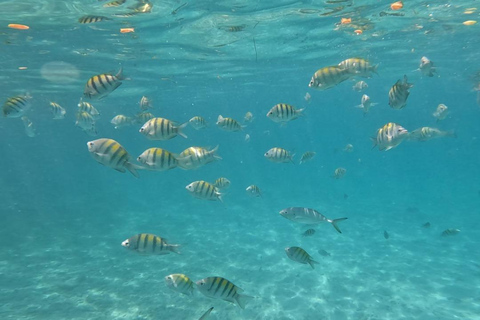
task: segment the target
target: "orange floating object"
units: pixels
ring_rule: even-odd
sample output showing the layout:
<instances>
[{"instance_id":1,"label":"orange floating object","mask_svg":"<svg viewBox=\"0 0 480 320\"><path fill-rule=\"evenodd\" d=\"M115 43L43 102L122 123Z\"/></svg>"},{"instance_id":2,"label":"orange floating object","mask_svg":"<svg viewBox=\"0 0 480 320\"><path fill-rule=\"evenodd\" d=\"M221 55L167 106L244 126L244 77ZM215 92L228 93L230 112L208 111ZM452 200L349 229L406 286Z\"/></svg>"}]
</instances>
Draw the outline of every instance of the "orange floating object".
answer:
<instances>
[{"instance_id":1,"label":"orange floating object","mask_svg":"<svg viewBox=\"0 0 480 320\"><path fill-rule=\"evenodd\" d=\"M464 21L463 24L468 26L473 25L477 23L477 21L473 20L466 20L468 21Z\"/></svg>"},{"instance_id":2,"label":"orange floating object","mask_svg":"<svg viewBox=\"0 0 480 320\"><path fill-rule=\"evenodd\" d=\"M402 1L399 1L392 3L390 6L391 9L394 10L399 10L403 8L403 3Z\"/></svg>"},{"instance_id":3,"label":"orange floating object","mask_svg":"<svg viewBox=\"0 0 480 320\"><path fill-rule=\"evenodd\" d=\"M341 18L341 24L350 24L351 22L351 18Z\"/></svg>"},{"instance_id":4,"label":"orange floating object","mask_svg":"<svg viewBox=\"0 0 480 320\"><path fill-rule=\"evenodd\" d=\"M135 32L134 28L121 28L120 31L122 33L130 33Z\"/></svg>"},{"instance_id":5,"label":"orange floating object","mask_svg":"<svg viewBox=\"0 0 480 320\"><path fill-rule=\"evenodd\" d=\"M20 24L9 24L8 27L11 28L21 30L26 30L30 28L29 26Z\"/></svg>"},{"instance_id":6,"label":"orange floating object","mask_svg":"<svg viewBox=\"0 0 480 320\"><path fill-rule=\"evenodd\" d=\"M358 29L353 31L355 32L353 33L356 33L358 35L362 34L364 32L362 30Z\"/></svg>"}]
</instances>

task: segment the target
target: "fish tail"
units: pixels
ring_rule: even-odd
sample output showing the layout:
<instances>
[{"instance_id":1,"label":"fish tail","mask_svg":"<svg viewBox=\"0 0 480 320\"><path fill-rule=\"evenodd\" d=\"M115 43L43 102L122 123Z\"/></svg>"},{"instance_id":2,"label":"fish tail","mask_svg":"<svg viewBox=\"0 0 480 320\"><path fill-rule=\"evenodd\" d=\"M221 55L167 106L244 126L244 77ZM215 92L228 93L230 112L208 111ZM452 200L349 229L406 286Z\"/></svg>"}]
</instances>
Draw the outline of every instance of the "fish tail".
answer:
<instances>
[{"instance_id":1,"label":"fish tail","mask_svg":"<svg viewBox=\"0 0 480 320\"><path fill-rule=\"evenodd\" d=\"M173 252L177 254L181 254L180 250L179 250L182 245L178 244L170 244L169 246L168 244L168 249Z\"/></svg>"},{"instance_id":2,"label":"fish tail","mask_svg":"<svg viewBox=\"0 0 480 320\"><path fill-rule=\"evenodd\" d=\"M137 178L139 178L139 175L137 169L142 168L139 166L137 166L129 162L127 162L126 164L125 162L125 167Z\"/></svg>"},{"instance_id":3,"label":"fish tail","mask_svg":"<svg viewBox=\"0 0 480 320\"><path fill-rule=\"evenodd\" d=\"M349 218L343 217L345 218L341 218L330 220L328 220L337 231L338 233L342 233L342 232L339 228L337 224L342 221L347 219Z\"/></svg>"},{"instance_id":4,"label":"fish tail","mask_svg":"<svg viewBox=\"0 0 480 320\"><path fill-rule=\"evenodd\" d=\"M178 135L183 136L181 137L187 138L187 134L186 136L182 131L188 124L189 123L188 121L186 122L181 125L177 127L177 131Z\"/></svg>"},{"instance_id":5,"label":"fish tail","mask_svg":"<svg viewBox=\"0 0 480 320\"><path fill-rule=\"evenodd\" d=\"M450 130L446 132L446 136L450 137L457 138L457 135L455 131L454 130Z\"/></svg>"},{"instance_id":6,"label":"fish tail","mask_svg":"<svg viewBox=\"0 0 480 320\"><path fill-rule=\"evenodd\" d=\"M310 259L309 258L308 263L312 268L313 269L315 269L315 264L319 264L320 263L314 260Z\"/></svg>"},{"instance_id":7,"label":"fish tail","mask_svg":"<svg viewBox=\"0 0 480 320\"><path fill-rule=\"evenodd\" d=\"M123 71L123 67L119 67L121 68L119 70L115 76L118 80L125 80L128 79L124 76Z\"/></svg>"},{"instance_id":8,"label":"fish tail","mask_svg":"<svg viewBox=\"0 0 480 320\"><path fill-rule=\"evenodd\" d=\"M245 309L246 304L254 297L250 296L249 296L241 294L237 294L235 298L236 301L239 306L243 309Z\"/></svg>"},{"instance_id":9,"label":"fish tail","mask_svg":"<svg viewBox=\"0 0 480 320\"><path fill-rule=\"evenodd\" d=\"M377 75L379 75L377 71L379 64L375 64L377 65L372 66L372 70L371 71Z\"/></svg>"}]
</instances>

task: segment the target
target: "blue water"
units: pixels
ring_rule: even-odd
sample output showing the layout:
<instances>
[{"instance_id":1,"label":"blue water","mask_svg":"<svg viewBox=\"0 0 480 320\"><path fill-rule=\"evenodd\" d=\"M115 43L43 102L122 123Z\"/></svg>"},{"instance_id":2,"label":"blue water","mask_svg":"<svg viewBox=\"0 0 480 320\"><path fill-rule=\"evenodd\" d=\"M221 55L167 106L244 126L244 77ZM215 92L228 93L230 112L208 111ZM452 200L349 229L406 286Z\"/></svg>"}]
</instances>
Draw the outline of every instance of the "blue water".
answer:
<instances>
[{"instance_id":1,"label":"blue water","mask_svg":"<svg viewBox=\"0 0 480 320\"><path fill-rule=\"evenodd\" d=\"M0 119L1 186L0 319L198 319L211 305L215 307L208 319L370 319L480 319L479 209L480 199L479 108L472 78L479 68L478 25L464 26L462 21L478 19L478 10L469 15L463 13L477 2L431 4L410 0L400 12L405 16L379 16L380 11L392 13L388 5L375 1L334 3L306 1L188 3L174 15L170 13L184 2L152 0L152 13L81 26L77 21L83 14L111 15L137 3L131 0L119 8L102 8L104 1L38 1L1 1L0 18L2 102L14 95L30 92L33 107L26 114L36 126L36 137L27 137L21 119ZM176 169L166 172L140 171L140 179L98 164L89 154L86 142L100 138L116 139L135 158L148 148L159 147L178 153L190 146L216 147L222 159L193 171ZM199 114L210 124L203 132L187 126L188 139L177 137L168 141L150 141L138 132L140 124L115 130L110 121L116 114L136 115L142 94L154 100L152 114L182 123ZM378 74L368 79L366 92L376 104L366 116L357 108L362 94L351 90L355 81L346 81L324 92L307 88L315 70L358 56L379 65ZM74 125L76 108L87 80L95 74L117 71L121 65L129 79L103 100L90 102L101 112L97 137L90 137ZM209 299L197 291L192 298L167 289L163 277L173 273L184 273L195 281L212 276L224 276L254 298L244 310L227 301ZM388 152L372 149L371 137L387 122L397 122L410 131L425 126L456 131L457 138L444 137L424 142L406 141ZM182 246L182 255L145 256L123 249L121 242L137 233L154 233ZM318 225L312 238L300 236L309 226L296 224L278 215L279 210L292 206L313 207L329 218L349 217L341 223L342 235L327 224ZM184 187L195 180L215 181L220 175L232 181L222 203L193 198ZM405 73L413 84L406 108L395 111L388 106L388 90ZM306 108L305 116L281 126L264 116L278 102ZM255 120L240 132L224 132L214 125L219 114L241 120L247 111L252 111ZM315 269L288 259L283 248L300 245L319 263ZM270 163L263 155L271 147L283 147L295 153L294 164ZM438 75L429 79L417 70L421 56L428 56L438 68ZM335 30L342 16L369 23L360 37L348 25ZM53 121L48 102L55 101L67 109L66 119ZM449 107L450 115L438 124L432 114L440 102ZM261 198L248 197L244 189L254 183L264 192ZM313 160L299 166L300 155L307 150L317 152ZM338 166L348 169L344 178L336 180L331 177ZM451 227L462 230L455 236L441 237L441 232ZM6 28L12 22L30 26L29 31ZM246 25L243 31L231 32L224 27ZM133 26L135 33L121 34L119 29ZM355 147L352 153L341 151L348 142ZM333 15L321 15L341 6L345 7ZM61 68L52 67L51 62L65 62ZM303 98L308 91L312 97L309 103ZM321 256L320 249L328 251L331 256ZM420 227L430 221L431 228Z\"/></svg>"}]
</instances>

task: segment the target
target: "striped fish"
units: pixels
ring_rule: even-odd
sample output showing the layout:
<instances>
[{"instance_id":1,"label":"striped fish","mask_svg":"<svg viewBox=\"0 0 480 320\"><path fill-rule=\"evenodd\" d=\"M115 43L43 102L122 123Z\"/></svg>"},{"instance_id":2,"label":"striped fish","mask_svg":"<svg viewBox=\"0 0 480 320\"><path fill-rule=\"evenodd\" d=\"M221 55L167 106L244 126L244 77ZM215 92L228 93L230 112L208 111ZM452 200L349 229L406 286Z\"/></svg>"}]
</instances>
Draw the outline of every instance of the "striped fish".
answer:
<instances>
[{"instance_id":1,"label":"striped fish","mask_svg":"<svg viewBox=\"0 0 480 320\"><path fill-rule=\"evenodd\" d=\"M229 131L234 132L242 130L242 127L239 122L231 118L225 118L221 115L219 115L217 121L217 126L226 131Z\"/></svg>"},{"instance_id":2,"label":"striped fish","mask_svg":"<svg viewBox=\"0 0 480 320\"><path fill-rule=\"evenodd\" d=\"M141 13L150 13L153 7L153 5L150 1L146 0L140 0L142 1L138 1L138 4L134 6L129 7L130 10L131 8L134 12Z\"/></svg>"},{"instance_id":3,"label":"striped fish","mask_svg":"<svg viewBox=\"0 0 480 320\"><path fill-rule=\"evenodd\" d=\"M203 320L207 319L214 308L215 307L212 307L208 309L199 319L199 320Z\"/></svg>"},{"instance_id":4,"label":"striped fish","mask_svg":"<svg viewBox=\"0 0 480 320\"><path fill-rule=\"evenodd\" d=\"M230 186L231 182L227 178L223 177L220 177L215 181L214 186L218 189L226 189Z\"/></svg>"},{"instance_id":5,"label":"striped fish","mask_svg":"<svg viewBox=\"0 0 480 320\"><path fill-rule=\"evenodd\" d=\"M441 236L452 236L457 234L461 231L458 229L450 229L452 228L444 230L441 234Z\"/></svg>"},{"instance_id":6,"label":"striped fish","mask_svg":"<svg viewBox=\"0 0 480 320\"><path fill-rule=\"evenodd\" d=\"M370 98L368 95L364 94L363 93L361 100L361 104L356 106L355 107L363 109L364 115L369 112L369 109L373 106L377 104L378 103L372 103Z\"/></svg>"},{"instance_id":7,"label":"striped fish","mask_svg":"<svg viewBox=\"0 0 480 320\"><path fill-rule=\"evenodd\" d=\"M428 127L423 127L418 129L414 130L408 135L408 139L412 140L421 141L425 141L436 138L443 137L456 137L456 133L452 130L448 131L443 131L436 128Z\"/></svg>"},{"instance_id":8,"label":"striped fish","mask_svg":"<svg viewBox=\"0 0 480 320\"><path fill-rule=\"evenodd\" d=\"M168 254L172 252L180 254L179 250L180 246L179 244L168 244L166 239L165 239L153 234L141 233L130 238L122 242L122 246L126 248L143 254L162 255Z\"/></svg>"},{"instance_id":9,"label":"striped fish","mask_svg":"<svg viewBox=\"0 0 480 320\"><path fill-rule=\"evenodd\" d=\"M159 118L153 118L147 121L141 128L139 132L146 136L150 140L168 140L173 138L179 135L187 139L187 136L181 131L186 127L188 123L187 122L179 126L174 125L174 124L171 120L157 117Z\"/></svg>"},{"instance_id":10,"label":"striped fish","mask_svg":"<svg viewBox=\"0 0 480 320\"><path fill-rule=\"evenodd\" d=\"M374 147L377 145L380 151L387 151L399 145L404 139L408 137L408 131L400 125L393 123L386 123L382 128L378 129L376 138L371 138L374 142Z\"/></svg>"},{"instance_id":11,"label":"striped fish","mask_svg":"<svg viewBox=\"0 0 480 320\"><path fill-rule=\"evenodd\" d=\"M289 220L300 223L307 224L317 224L326 222L331 223L338 233L342 233L339 227L338 228L338 223L347 219L348 218L329 219L316 210L310 208L298 207L290 207L280 211L279 214Z\"/></svg>"},{"instance_id":12,"label":"striped fish","mask_svg":"<svg viewBox=\"0 0 480 320\"><path fill-rule=\"evenodd\" d=\"M131 125L133 123L134 119L131 118L120 114L121 115L117 115L109 122L114 125L115 129Z\"/></svg>"},{"instance_id":13,"label":"striped fish","mask_svg":"<svg viewBox=\"0 0 480 320\"><path fill-rule=\"evenodd\" d=\"M53 119L57 119L56 120L65 118L66 110L57 103L53 102L50 102L51 110L53 115Z\"/></svg>"},{"instance_id":14,"label":"striped fish","mask_svg":"<svg viewBox=\"0 0 480 320\"><path fill-rule=\"evenodd\" d=\"M148 112L140 112L142 113L138 113L135 117L136 122L141 124L145 124L148 120L152 119L155 117L152 113Z\"/></svg>"},{"instance_id":15,"label":"striped fish","mask_svg":"<svg viewBox=\"0 0 480 320\"><path fill-rule=\"evenodd\" d=\"M124 13L117 13L113 14L113 16L118 17L129 18L135 16L136 16L141 13L139 12L128 12Z\"/></svg>"},{"instance_id":16,"label":"striped fish","mask_svg":"<svg viewBox=\"0 0 480 320\"><path fill-rule=\"evenodd\" d=\"M288 247L284 249L287 255L291 260L304 264L308 264L313 268L311 269L315 269L314 264L318 264L318 262L314 261L310 255L303 249L299 247Z\"/></svg>"},{"instance_id":17,"label":"striped fish","mask_svg":"<svg viewBox=\"0 0 480 320\"><path fill-rule=\"evenodd\" d=\"M333 177L336 179L342 179L345 174L347 170L344 168L340 167L336 169L335 169Z\"/></svg>"},{"instance_id":18,"label":"striped fish","mask_svg":"<svg viewBox=\"0 0 480 320\"><path fill-rule=\"evenodd\" d=\"M84 96L91 99L102 99L115 90L123 83L120 81L126 79L123 75L123 68L120 68L116 75L111 74L107 73L96 75L92 77L87 81L84 92Z\"/></svg>"},{"instance_id":19,"label":"striped fish","mask_svg":"<svg viewBox=\"0 0 480 320\"><path fill-rule=\"evenodd\" d=\"M112 20L104 16L89 15L85 15L78 19L79 23L83 24L87 24L99 22L108 20Z\"/></svg>"},{"instance_id":20,"label":"striped fish","mask_svg":"<svg viewBox=\"0 0 480 320\"><path fill-rule=\"evenodd\" d=\"M296 108L288 104L282 103L278 104L277 104L270 109L266 116L273 121L279 123L285 123L289 121L297 119L299 116L303 116L303 112L304 108L300 109L296 109Z\"/></svg>"},{"instance_id":21,"label":"striped fish","mask_svg":"<svg viewBox=\"0 0 480 320\"><path fill-rule=\"evenodd\" d=\"M323 68L316 71L311 80L309 84L309 87L320 90L325 90L331 88L348 79L351 75L347 69L344 69L338 66L329 66Z\"/></svg>"},{"instance_id":22,"label":"striped fish","mask_svg":"<svg viewBox=\"0 0 480 320\"><path fill-rule=\"evenodd\" d=\"M196 181L186 186L186 189L194 196L201 199L212 200L218 200L222 202L223 202L222 198L222 194L218 192L217 188L216 188L211 184L205 181L201 180L202 181Z\"/></svg>"},{"instance_id":23,"label":"striped fish","mask_svg":"<svg viewBox=\"0 0 480 320\"><path fill-rule=\"evenodd\" d=\"M94 120L98 120L100 118L100 114L98 110L91 104L87 102L81 101L80 101L78 105L78 111L81 112L86 112L90 114Z\"/></svg>"},{"instance_id":24,"label":"striped fish","mask_svg":"<svg viewBox=\"0 0 480 320\"><path fill-rule=\"evenodd\" d=\"M259 187L255 185L251 185L246 188L246 191L250 196L255 197L261 197L262 195L261 191Z\"/></svg>"},{"instance_id":25,"label":"striped fish","mask_svg":"<svg viewBox=\"0 0 480 320\"><path fill-rule=\"evenodd\" d=\"M205 119L203 117L199 116L193 116L189 121L190 125L196 130L198 130L203 129L207 127L207 123Z\"/></svg>"},{"instance_id":26,"label":"striped fish","mask_svg":"<svg viewBox=\"0 0 480 320\"><path fill-rule=\"evenodd\" d=\"M248 111L248 113L247 111L244 117L244 122L246 122L251 123L253 121L254 117L252 113L253 112Z\"/></svg>"},{"instance_id":27,"label":"striped fish","mask_svg":"<svg viewBox=\"0 0 480 320\"><path fill-rule=\"evenodd\" d=\"M145 96L142 96L142 97L139 103L140 109L143 111L145 111L151 108L153 108L152 101L152 100Z\"/></svg>"},{"instance_id":28,"label":"striped fish","mask_svg":"<svg viewBox=\"0 0 480 320\"><path fill-rule=\"evenodd\" d=\"M115 0L104 4L103 7L118 7L122 5L127 1L125 0Z\"/></svg>"},{"instance_id":29,"label":"striped fish","mask_svg":"<svg viewBox=\"0 0 480 320\"><path fill-rule=\"evenodd\" d=\"M149 169L156 171L164 171L172 169L177 167L178 162L174 154L166 150L159 148L149 148L142 153L136 160L141 163Z\"/></svg>"},{"instance_id":30,"label":"striped fish","mask_svg":"<svg viewBox=\"0 0 480 320\"><path fill-rule=\"evenodd\" d=\"M305 231L302 235L304 237L311 236L315 234L316 230L314 229L309 229Z\"/></svg>"},{"instance_id":31,"label":"striped fish","mask_svg":"<svg viewBox=\"0 0 480 320\"><path fill-rule=\"evenodd\" d=\"M228 280L224 278L220 277L208 277L203 279L196 282L198 290L206 296L211 298L220 299L234 303L235 303L243 309L244 309L249 300L253 298L249 296L240 294L243 290L238 287Z\"/></svg>"},{"instance_id":32,"label":"striped fish","mask_svg":"<svg viewBox=\"0 0 480 320\"><path fill-rule=\"evenodd\" d=\"M187 276L183 274L171 274L165 277L165 282L167 286L168 287L173 290L186 295L192 296L194 292L194 282Z\"/></svg>"},{"instance_id":33,"label":"striped fish","mask_svg":"<svg viewBox=\"0 0 480 320\"><path fill-rule=\"evenodd\" d=\"M88 149L93 158L99 163L112 168L123 173L128 169L135 177L139 177L137 170L139 167L134 165L128 161L131 159L128 153L119 143L112 139L103 138L87 142Z\"/></svg>"},{"instance_id":34,"label":"striped fish","mask_svg":"<svg viewBox=\"0 0 480 320\"><path fill-rule=\"evenodd\" d=\"M3 116L9 118L17 118L22 117L25 113L31 106L30 101L31 97L27 94L25 95L20 95L11 97L7 99L2 107Z\"/></svg>"},{"instance_id":35,"label":"striped fish","mask_svg":"<svg viewBox=\"0 0 480 320\"><path fill-rule=\"evenodd\" d=\"M316 154L317 153L310 151L308 151L306 152L302 155L300 160L300 164L302 164L313 159Z\"/></svg>"},{"instance_id":36,"label":"striped fish","mask_svg":"<svg viewBox=\"0 0 480 320\"><path fill-rule=\"evenodd\" d=\"M407 99L409 95L409 89L414 86L413 85L413 84L407 82L407 77L408 76L404 75L403 83L400 79L393 85L389 91L389 105L394 109L401 109L405 107L407 103Z\"/></svg>"},{"instance_id":37,"label":"striped fish","mask_svg":"<svg viewBox=\"0 0 480 320\"><path fill-rule=\"evenodd\" d=\"M282 148L274 147L267 151L264 155L267 159L273 162L278 163L285 163L289 162L293 163L293 155L288 151Z\"/></svg>"},{"instance_id":38,"label":"striped fish","mask_svg":"<svg viewBox=\"0 0 480 320\"><path fill-rule=\"evenodd\" d=\"M378 74L377 71L378 65L373 65L368 61L364 59L360 58L349 58L339 63L338 66L343 69L345 69L354 76L357 76L369 78L372 76L372 73Z\"/></svg>"},{"instance_id":39,"label":"striped fish","mask_svg":"<svg viewBox=\"0 0 480 320\"><path fill-rule=\"evenodd\" d=\"M205 148L199 147L190 147L181 152L178 156L177 159L179 163L179 167L185 170L197 169L207 164L217 160L221 160L222 158L216 154L219 146L218 145L213 149L209 150Z\"/></svg>"},{"instance_id":40,"label":"striped fish","mask_svg":"<svg viewBox=\"0 0 480 320\"><path fill-rule=\"evenodd\" d=\"M25 132L28 137L35 137L36 133L35 132L35 128L32 122L28 117L24 116L22 116L21 119L24 125Z\"/></svg>"},{"instance_id":41,"label":"striped fish","mask_svg":"<svg viewBox=\"0 0 480 320\"><path fill-rule=\"evenodd\" d=\"M95 123L95 121L92 116L88 113L83 111L79 111L76 115L76 120L75 125L79 127L85 132L91 136L95 136L97 133Z\"/></svg>"}]
</instances>

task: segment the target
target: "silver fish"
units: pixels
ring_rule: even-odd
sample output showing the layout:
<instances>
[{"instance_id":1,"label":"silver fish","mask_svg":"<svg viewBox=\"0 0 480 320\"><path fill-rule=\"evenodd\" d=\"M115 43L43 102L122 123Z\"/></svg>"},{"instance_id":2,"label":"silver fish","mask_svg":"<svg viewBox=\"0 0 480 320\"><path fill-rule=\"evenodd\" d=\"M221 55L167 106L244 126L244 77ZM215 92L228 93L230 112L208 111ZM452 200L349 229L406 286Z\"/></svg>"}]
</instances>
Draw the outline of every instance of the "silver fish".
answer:
<instances>
[{"instance_id":1,"label":"silver fish","mask_svg":"<svg viewBox=\"0 0 480 320\"><path fill-rule=\"evenodd\" d=\"M436 109L434 113L433 112L433 117L435 117L437 121L438 122L445 119L447 116L449 112L448 108L447 106L443 104L439 104Z\"/></svg>"},{"instance_id":2,"label":"silver fish","mask_svg":"<svg viewBox=\"0 0 480 320\"><path fill-rule=\"evenodd\" d=\"M434 66L433 62L426 57L425 56L421 58L420 62L419 69L423 75L430 77L432 77L434 76L436 72L436 68Z\"/></svg>"},{"instance_id":3,"label":"silver fish","mask_svg":"<svg viewBox=\"0 0 480 320\"><path fill-rule=\"evenodd\" d=\"M378 103L372 103L370 98L368 95L364 94L363 93L361 100L361 104L356 106L357 108L361 108L363 110L364 114L368 113L371 107L377 104Z\"/></svg>"},{"instance_id":4,"label":"silver fish","mask_svg":"<svg viewBox=\"0 0 480 320\"><path fill-rule=\"evenodd\" d=\"M32 122L28 117L24 116L22 116L21 119L23 122L25 130L26 135L29 137L35 137L36 134L35 129L35 128Z\"/></svg>"},{"instance_id":5,"label":"silver fish","mask_svg":"<svg viewBox=\"0 0 480 320\"><path fill-rule=\"evenodd\" d=\"M336 179L339 179L343 178L347 170L344 168L340 167L336 169L335 169L333 177Z\"/></svg>"},{"instance_id":6,"label":"silver fish","mask_svg":"<svg viewBox=\"0 0 480 320\"><path fill-rule=\"evenodd\" d=\"M340 218L331 220L327 218L319 212L313 209L301 207L290 207L285 209L284 209L279 212L282 216L292 221L305 224L317 224L325 222L331 223L333 227L338 231L336 232L342 233L338 226L338 223L349 218Z\"/></svg>"}]
</instances>

